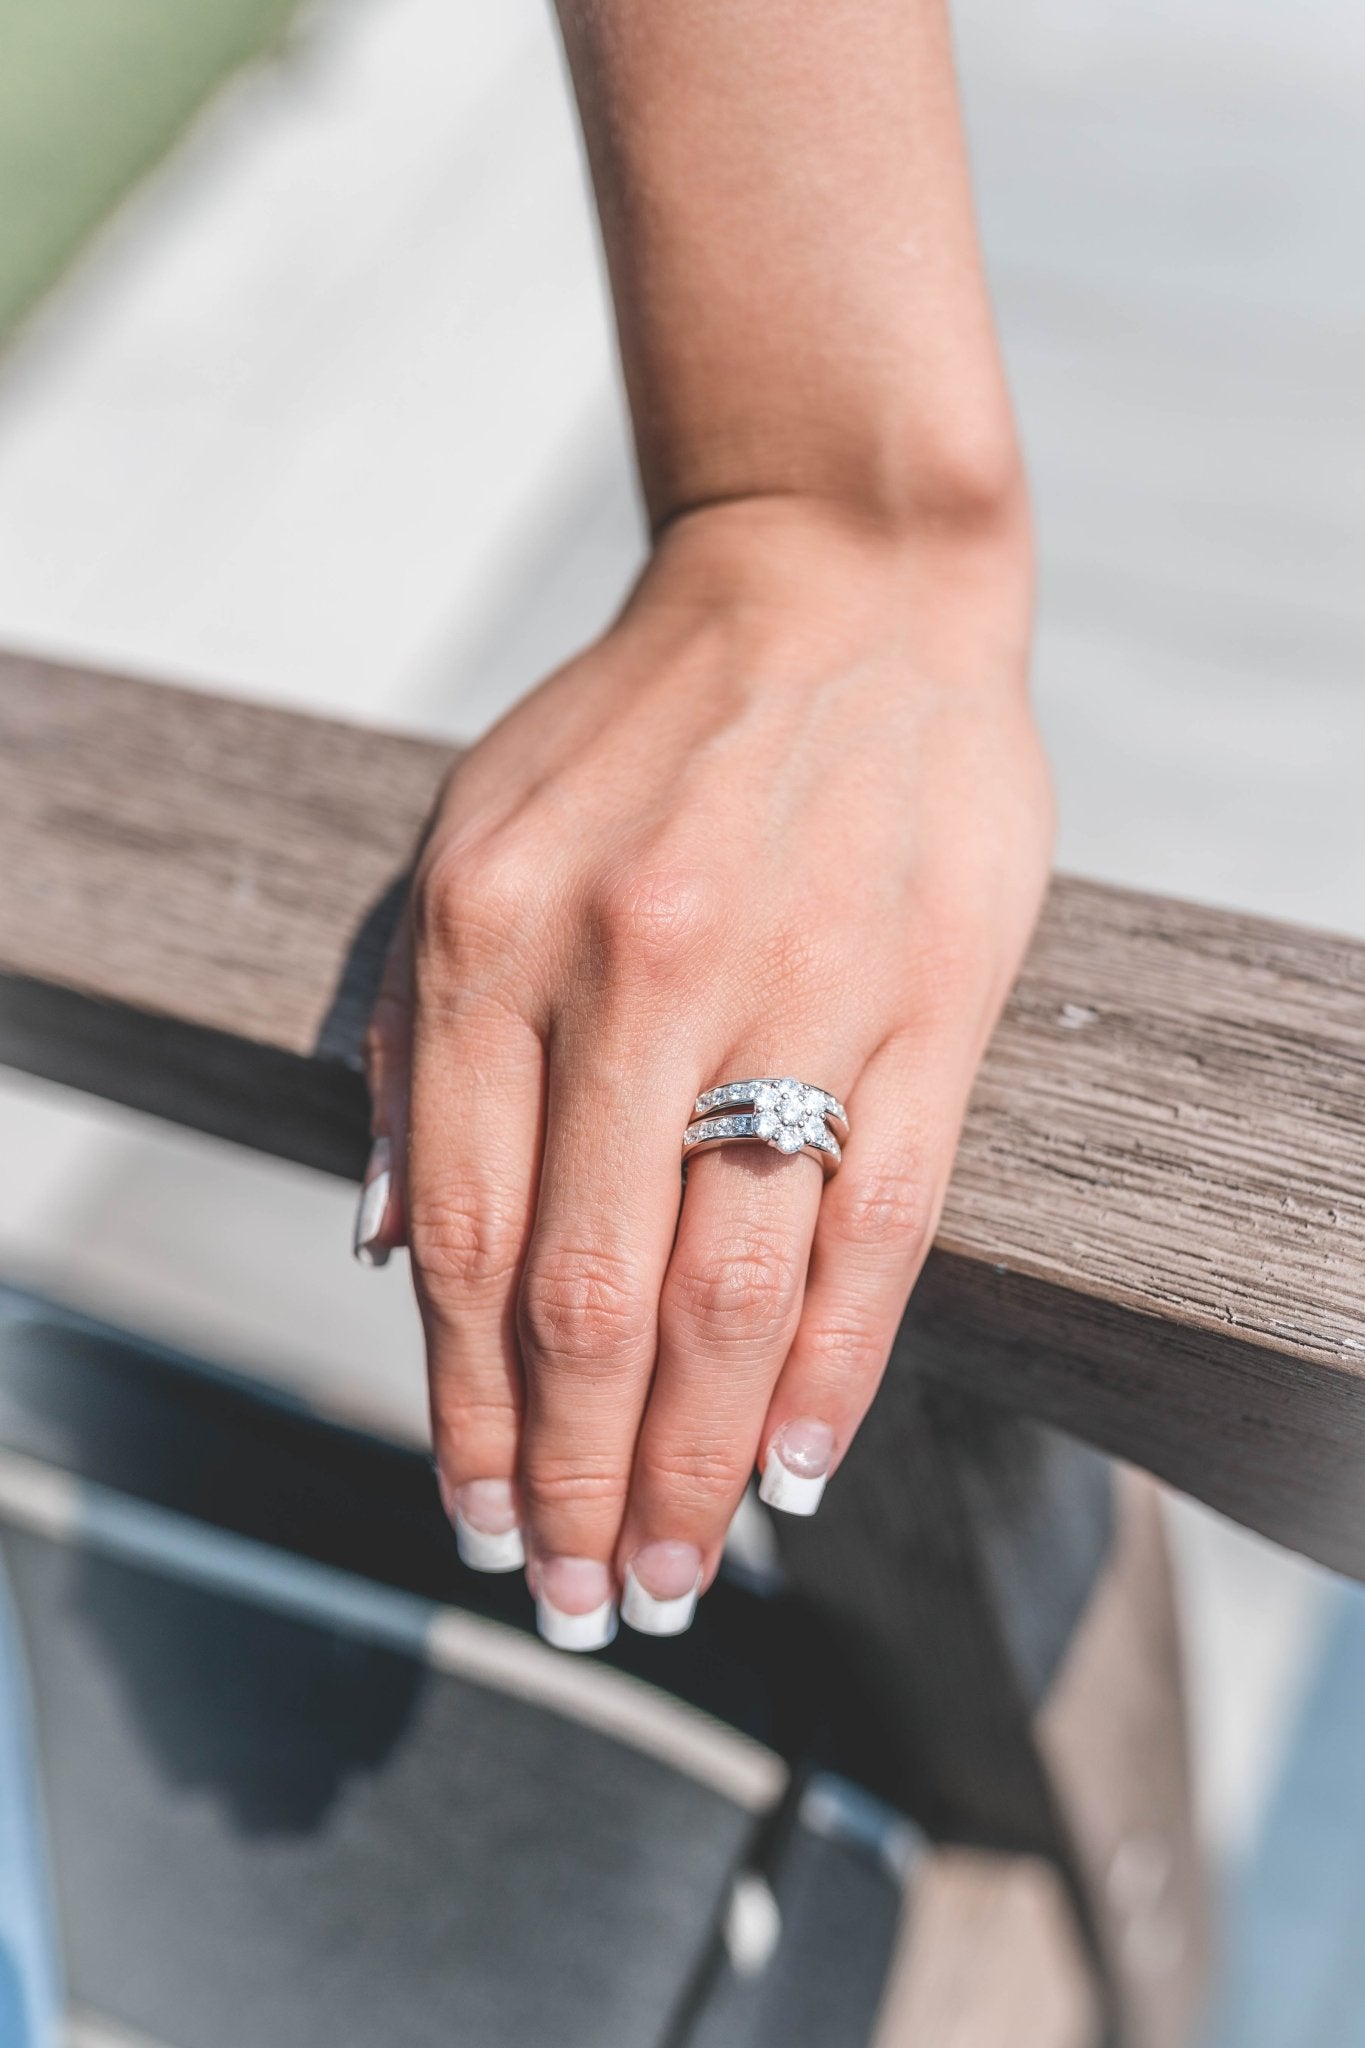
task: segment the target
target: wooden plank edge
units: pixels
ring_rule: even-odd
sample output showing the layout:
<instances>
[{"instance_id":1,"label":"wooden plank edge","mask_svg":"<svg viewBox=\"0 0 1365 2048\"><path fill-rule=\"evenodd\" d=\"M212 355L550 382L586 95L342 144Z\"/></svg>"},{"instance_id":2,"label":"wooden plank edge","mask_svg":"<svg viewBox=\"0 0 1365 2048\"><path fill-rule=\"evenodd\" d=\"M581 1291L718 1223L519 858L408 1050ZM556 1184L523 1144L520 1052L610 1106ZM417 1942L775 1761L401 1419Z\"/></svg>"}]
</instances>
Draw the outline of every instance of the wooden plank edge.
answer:
<instances>
[{"instance_id":1,"label":"wooden plank edge","mask_svg":"<svg viewBox=\"0 0 1365 2048\"><path fill-rule=\"evenodd\" d=\"M1187 1325L1041 1278L938 1248L930 1257L908 1310L898 1343L924 1374L1055 1427L1153 1474L1261 1534L1352 1577L1365 1578L1365 1381L1356 1368L1298 1355L1291 1343L1273 1344L1262 1334Z\"/></svg>"},{"instance_id":2,"label":"wooden plank edge","mask_svg":"<svg viewBox=\"0 0 1365 2048\"><path fill-rule=\"evenodd\" d=\"M169 1017L94 998L73 989L16 976L0 975L0 1064L236 1144L336 1176L359 1180L368 1148L369 1101L363 1076L353 1064L328 1057L305 1057Z\"/></svg>"},{"instance_id":3,"label":"wooden plank edge","mask_svg":"<svg viewBox=\"0 0 1365 2048\"><path fill-rule=\"evenodd\" d=\"M901 1342L920 1370L1051 1425L1138 1465L1256 1531L1352 1576L1365 1578L1365 1520L1358 1511L1365 1465L1365 1384L1356 1371L1307 1362L1250 1334L1192 1329L1053 1282L940 1247L932 1254L909 1310ZM336 1176L358 1180L367 1154L368 1102L363 1077L351 1062L325 1055L308 1057L22 977L0 975L0 1063L200 1132ZM1229 1449L1225 1434L1235 1420L1236 1444Z\"/></svg>"}]
</instances>

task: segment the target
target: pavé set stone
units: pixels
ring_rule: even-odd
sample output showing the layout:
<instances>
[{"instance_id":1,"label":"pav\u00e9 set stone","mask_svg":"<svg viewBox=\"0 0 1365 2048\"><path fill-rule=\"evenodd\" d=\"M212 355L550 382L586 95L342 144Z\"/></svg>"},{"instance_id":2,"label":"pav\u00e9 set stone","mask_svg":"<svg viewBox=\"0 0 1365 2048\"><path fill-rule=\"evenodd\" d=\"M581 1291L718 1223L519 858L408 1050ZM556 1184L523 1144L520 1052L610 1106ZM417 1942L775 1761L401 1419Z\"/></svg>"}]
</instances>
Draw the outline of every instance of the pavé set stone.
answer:
<instances>
[{"instance_id":1,"label":"pav\u00e9 set stone","mask_svg":"<svg viewBox=\"0 0 1365 2048\"><path fill-rule=\"evenodd\" d=\"M835 1125L847 1136L849 1120L841 1102L827 1091L790 1077L763 1077L730 1082L708 1089L698 1096L682 1141L684 1158L701 1147L740 1141L761 1141L790 1156L804 1152L819 1161L828 1176L838 1169L842 1152Z\"/></svg>"}]
</instances>

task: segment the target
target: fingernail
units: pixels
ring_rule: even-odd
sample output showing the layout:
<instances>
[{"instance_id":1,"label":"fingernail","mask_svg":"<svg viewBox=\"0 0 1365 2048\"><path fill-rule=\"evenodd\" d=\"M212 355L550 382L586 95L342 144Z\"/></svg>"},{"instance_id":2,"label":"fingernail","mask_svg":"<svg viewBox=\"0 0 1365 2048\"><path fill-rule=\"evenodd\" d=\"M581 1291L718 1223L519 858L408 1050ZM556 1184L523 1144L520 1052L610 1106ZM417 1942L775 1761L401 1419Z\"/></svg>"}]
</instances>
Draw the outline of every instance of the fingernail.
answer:
<instances>
[{"instance_id":1,"label":"fingernail","mask_svg":"<svg viewBox=\"0 0 1365 2048\"><path fill-rule=\"evenodd\" d=\"M383 1225L392 1186L392 1149L389 1137L378 1137L372 1146L357 1209L352 1253L361 1265L373 1268L385 1266L389 1257L389 1247L376 1242Z\"/></svg>"},{"instance_id":2,"label":"fingernail","mask_svg":"<svg viewBox=\"0 0 1365 2048\"><path fill-rule=\"evenodd\" d=\"M476 1480L451 1488L438 1471L438 1484L443 1505L454 1527L459 1557L469 1567L480 1572L506 1572L524 1567L525 1553L514 1489L509 1481L500 1479Z\"/></svg>"},{"instance_id":3,"label":"fingernail","mask_svg":"<svg viewBox=\"0 0 1365 2048\"><path fill-rule=\"evenodd\" d=\"M811 1418L800 1418L784 1424L771 1438L759 1491L761 1500L775 1509L792 1515L809 1516L815 1514L825 1488L834 1451L834 1432L828 1425Z\"/></svg>"},{"instance_id":4,"label":"fingernail","mask_svg":"<svg viewBox=\"0 0 1365 2048\"><path fill-rule=\"evenodd\" d=\"M620 1616L633 1630L659 1637L679 1635L690 1626L696 1609L701 1580L701 1553L696 1546L684 1542L660 1541L641 1547L626 1569Z\"/></svg>"},{"instance_id":5,"label":"fingernail","mask_svg":"<svg viewBox=\"0 0 1365 2048\"><path fill-rule=\"evenodd\" d=\"M604 1648L616 1637L617 1611L612 1595L612 1579L606 1565L586 1558L556 1557L541 1561L536 1574L537 1627L542 1637L557 1648L584 1653Z\"/></svg>"}]
</instances>

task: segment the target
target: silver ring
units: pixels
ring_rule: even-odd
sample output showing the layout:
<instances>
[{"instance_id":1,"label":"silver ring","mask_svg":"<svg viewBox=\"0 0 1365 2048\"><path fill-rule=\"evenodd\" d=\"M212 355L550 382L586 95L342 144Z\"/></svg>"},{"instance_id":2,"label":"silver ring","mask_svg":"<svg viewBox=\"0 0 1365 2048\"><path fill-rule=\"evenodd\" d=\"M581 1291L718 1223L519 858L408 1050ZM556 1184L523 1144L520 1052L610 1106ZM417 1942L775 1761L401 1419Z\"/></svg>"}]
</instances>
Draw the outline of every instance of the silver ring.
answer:
<instances>
[{"instance_id":1,"label":"silver ring","mask_svg":"<svg viewBox=\"0 0 1365 2048\"><path fill-rule=\"evenodd\" d=\"M791 1157L803 1153L819 1161L827 1177L837 1171L842 1156L840 1141L832 1124L848 1135L848 1116L841 1102L827 1091L789 1077L762 1077L725 1083L705 1091L696 1098L692 1117L682 1137L683 1160L699 1150L734 1142L762 1142Z\"/></svg>"}]
</instances>

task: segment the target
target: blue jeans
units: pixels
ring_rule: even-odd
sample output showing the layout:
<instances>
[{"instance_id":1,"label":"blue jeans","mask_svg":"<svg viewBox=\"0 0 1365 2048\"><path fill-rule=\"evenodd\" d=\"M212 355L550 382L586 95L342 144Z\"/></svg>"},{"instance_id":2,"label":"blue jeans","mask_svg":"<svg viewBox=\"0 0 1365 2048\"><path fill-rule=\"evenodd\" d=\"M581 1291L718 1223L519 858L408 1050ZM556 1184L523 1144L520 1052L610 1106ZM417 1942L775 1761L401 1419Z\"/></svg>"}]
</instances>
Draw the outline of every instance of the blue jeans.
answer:
<instances>
[{"instance_id":1,"label":"blue jeans","mask_svg":"<svg viewBox=\"0 0 1365 2048\"><path fill-rule=\"evenodd\" d=\"M0 2048L57 2048L61 2007L51 1896L43 1851L35 1756L32 1745L22 1650L7 1587L0 1572Z\"/></svg>"}]
</instances>

